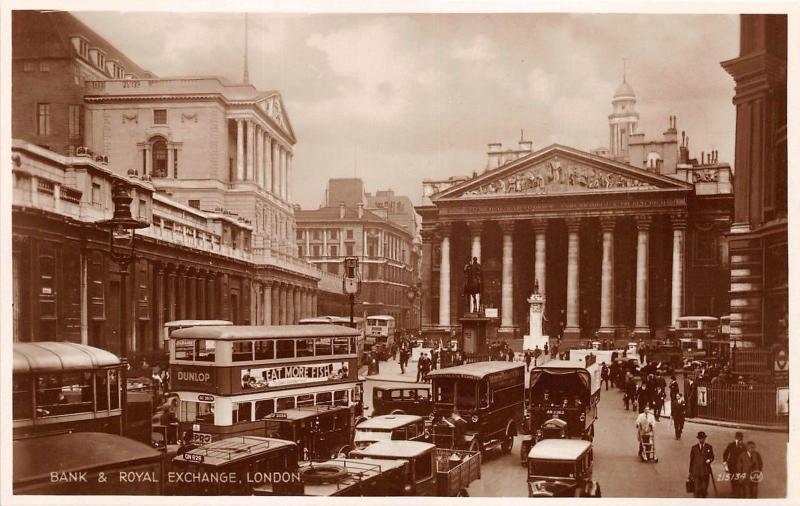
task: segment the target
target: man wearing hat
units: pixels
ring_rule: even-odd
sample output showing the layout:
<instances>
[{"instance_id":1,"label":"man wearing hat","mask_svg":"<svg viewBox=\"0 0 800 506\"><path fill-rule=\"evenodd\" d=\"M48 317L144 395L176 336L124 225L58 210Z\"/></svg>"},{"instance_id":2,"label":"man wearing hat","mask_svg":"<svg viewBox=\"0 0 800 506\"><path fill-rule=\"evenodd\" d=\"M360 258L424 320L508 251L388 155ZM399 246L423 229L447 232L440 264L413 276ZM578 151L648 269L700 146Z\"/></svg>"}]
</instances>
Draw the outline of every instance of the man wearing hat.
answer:
<instances>
[{"instance_id":1,"label":"man wearing hat","mask_svg":"<svg viewBox=\"0 0 800 506\"><path fill-rule=\"evenodd\" d=\"M715 458L712 446L706 443L706 436L705 432L701 431L697 433L698 444L693 445L690 452L689 469L689 478L692 480L694 487L693 497L707 497L707 492L709 481L712 476L711 464Z\"/></svg>"},{"instance_id":2,"label":"man wearing hat","mask_svg":"<svg viewBox=\"0 0 800 506\"><path fill-rule=\"evenodd\" d=\"M641 457L643 453L643 449L642 442L643 436L650 438L654 437L654 429L656 421L649 406L646 406L641 414L639 414L635 422L635 427L637 431L637 437L639 444L639 456Z\"/></svg>"},{"instance_id":3,"label":"man wearing hat","mask_svg":"<svg viewBox=\"0 0 800 506\"><path fill-rule=\"evenodd\" d=\"M741 489L741 481L737 479L739 471L738 464L740 455L747 450L743 441L743 434L740 430L735 433L735 441L728 444L723 454L723 460L725 464L726 472L731 475L731 479L732 497L738 498L743 497Z\"/></svg>"}]
</instances>

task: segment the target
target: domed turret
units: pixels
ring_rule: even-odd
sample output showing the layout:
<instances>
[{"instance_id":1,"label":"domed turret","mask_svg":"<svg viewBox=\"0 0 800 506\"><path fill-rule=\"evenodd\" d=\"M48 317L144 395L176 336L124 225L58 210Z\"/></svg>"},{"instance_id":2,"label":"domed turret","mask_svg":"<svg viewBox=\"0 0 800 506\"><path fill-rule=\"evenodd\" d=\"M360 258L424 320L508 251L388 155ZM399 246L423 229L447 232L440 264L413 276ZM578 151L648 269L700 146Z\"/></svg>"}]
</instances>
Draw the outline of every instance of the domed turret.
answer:
<instances>
[{"instance_id":1,"label":"domed turret","mask_svg":"<svg viewBox=\"0 0 800 506\"><path fill-rule=\"evenodd\" d=\"M628 81L624 80L617 88L612 99L617 100L635 100L636 98L635 93L631 86L626 82Z\"/></svg>"}]
</instances>

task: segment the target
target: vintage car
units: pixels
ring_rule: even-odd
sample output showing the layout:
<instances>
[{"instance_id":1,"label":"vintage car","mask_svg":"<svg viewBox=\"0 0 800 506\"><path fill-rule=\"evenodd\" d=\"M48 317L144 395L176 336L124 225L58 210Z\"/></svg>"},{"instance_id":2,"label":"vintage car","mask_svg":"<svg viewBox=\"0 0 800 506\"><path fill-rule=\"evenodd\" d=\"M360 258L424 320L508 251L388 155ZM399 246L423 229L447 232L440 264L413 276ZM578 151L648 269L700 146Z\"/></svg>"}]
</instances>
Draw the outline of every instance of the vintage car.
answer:
<instances>
[{"instance_id":1,"label":"vintage car","mask_svg":"<svg viewBox=\"0 0 800 506\"><path fill-rule=\"evenodd\" d=\"M480 451L499 446L504 453L509 453L512 449L514 438L523 427L525 387L525 365L518 362L491 361L473 363L431 371L428 376L431 380L434 405L431 422L432 426L433 442L440 448L464 449Z\"/></svg>"},{"instance_id":2,"label":"vintage car","mask_svg":"<svg viewBox=\"0 0 800 506\"><path fill-rule=\"evenodd\" d=\"M425 441L429 436L425 426L425 419L416 415L396 414L398 415L383 415L370 418L362 421L356 427L353 446L358 450L378 441L397 440Z\"/></svg>"},{"instance_id":3,"label":"vintage car","mask_svg":"<svg viewBox=\"0 0 800 506\"><path fill-rule=\"evenodd\" d=\"M582 496L601 497L599 483L592 481L593 454L592 443L588 441L577 439L547 439L541 441L531 448L528 457L528 485L529 497L578 497Z\"/></svg>"},{"instance_id":4,"label":"vintage car","mask_svg":"<svg viewBox=\"0 0 800 506\"><path fill-rule=\"evenodd\" d=\"M253 436L232 436L190 449L174 457L170 464L170 474L174 479L167 482L166 493L172 495L208 496L229 495L254 495L254 488L264 483L289 476L285 481L291 481L291 472L297 470L297 445L289 441Z\"/></svg>"},{"instance_id":5,"label":"vintage car","mask_svg":"<svg viewBox=\"0 0 800 506\"><path fill-rule=\"evenodd\" d=\"M285 440L296 443L298 447L298 456L300 460L323 459L345 455L352 449L352 414L349 408L345 406L317 405L279 411L268 416L265 422L265 431L267 437Z\"/></svg>"},{"instance_id":6,"label":"vintage car","mask_svg":"<svg viewBox=\"0 0 800 506\"><path fill-rule=\"evenodd\" d=\"M372 413L373 416L389 414L407 414L423 416L429 416L432 410L431 393L430 386L409 388L407 387L379 387L373 387L373 400Z\"/></svg>"},{"instance_id":7,"label":"vintage car","mask_svg":"<svg viewBox=\"0 0 800 506\"><path fill-rule=\"evenodd\" d=\"M407 462L409 468L404 481L402 495L417 496L439 496L443 497L468 496L467 488L471 482L480 478L481 457L479 452L459 451L436 448L433 444L415 441L381 441L362 449L351 452L350 457L367 459L381 462L402 460Z\"/></svg>"}]
</instances>

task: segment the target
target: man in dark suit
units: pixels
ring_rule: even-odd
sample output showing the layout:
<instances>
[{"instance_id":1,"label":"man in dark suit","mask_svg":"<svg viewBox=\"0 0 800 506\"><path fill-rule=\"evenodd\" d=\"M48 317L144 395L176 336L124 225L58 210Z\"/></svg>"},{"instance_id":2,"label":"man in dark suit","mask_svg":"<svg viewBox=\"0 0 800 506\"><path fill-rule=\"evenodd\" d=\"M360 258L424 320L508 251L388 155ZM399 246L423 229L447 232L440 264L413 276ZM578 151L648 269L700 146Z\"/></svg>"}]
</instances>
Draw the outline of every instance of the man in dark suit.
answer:
<instances>
[{"instance_id":1,"label":"man in dark suit","mask_svg":"<svg viewBox=\"0 0 800 506\"><path fill-rule=\"evenodd\" d=\"M738 460L738 470L742 477L739 487L742 494L741 498L758 498L758 483L763 479L763 462L759 453L755 449L755 443L749 440L745 451L740 454Z\"/></svg>"},{"instance_id":2,"label":"man in dark suit","mask_svg":"<svg viewBox=\"0 0 800 506\"><path fill-rule=\"evenodd\" d=\"M698 444L693 445L690 452L689 469L689 478L693 481L694 489L694 497L699 497L703 498L707 497L707 492L709 480L712 476L711 464L715 458L712 446L706 443L706 435L702 430L697 434Z\"/></svg>"},{"instance_id":3,"label":"man in dark suit","mask_svg":"<svg viewBox=\"0 0 800 506\"><path fill-rule=\"evenodd\" d=\"M738 465L739 457L746 449L743 440L743 432L737 431L735 435L735 441L728 444L723 454L723 461L725 462L726 470L731 476L732 497L738 498L742 497L741 483L738 479Z\"/></svg>"}]
</instances>

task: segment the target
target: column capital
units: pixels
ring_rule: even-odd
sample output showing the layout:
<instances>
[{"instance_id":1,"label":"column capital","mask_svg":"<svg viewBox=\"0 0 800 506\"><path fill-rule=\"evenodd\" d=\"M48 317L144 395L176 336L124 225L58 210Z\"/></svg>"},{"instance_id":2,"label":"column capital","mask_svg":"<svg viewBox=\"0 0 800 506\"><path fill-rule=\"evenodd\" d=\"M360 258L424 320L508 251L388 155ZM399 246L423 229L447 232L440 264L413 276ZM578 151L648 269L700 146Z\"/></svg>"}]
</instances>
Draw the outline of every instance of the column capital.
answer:
<instances>
[{"instance_id":1,"label":"column capital","mask_svg":"<svg viewBox=\"0 0 800 506\"><path fill-rule=\"evenodd\" d=\"M420 233L424 244L425 243L430 243L434 241L437 234L435 229L431 228L421 228Z\"/></svg>"},{"instance_id":2,"label":"column capital","mask_svg":"<svg viewBox=\"0 0 800 506\"><path fill-rule=\"evenodd\" d=\"M449 222L440 222L437 226L437 235L441 238L449 237L452 232L453 224Z\"/></svg>"},{"instance_id":3,"label":"column capital","mask_svg":"<svg viewBox=\"0 0 800 506\"><path fill-rule=\"evenodd\" d=\"M613 232L616 225L617 220L617 216L601 216L599 219L601 228L603 232Z\"/></svg>"},{"instance_id":4,"label":"column capital","mask_svg":"<svg viewBox=\"0 0 800 506\"><path fill-rule=\"evenodd\" d=\"M544 218L532 218L530 221L533 229L536 234L545 233L547 229L548 225L548 219Z\"/></svg>"},{"instance_id":5,"label":"column capital","mask_svg":"<svg viewBox=\"0 0 800 506\"><path fill-rule=\"evenodd\" d=\"M680 214L676 215L670 215L670 221L673 229L680 229L684 230L687 228L687 224L688 220L686 214Z\"/></svg>"},{"instance_id":6,"label":"column capital","mask_svg":"<svg viewBox=\"0 0 800 506\"><path fill-rule=\"evenodd\" d=\"M653 220L653 215L636 215L635 218L637 229L640 231L648 231Z\"/></svg>"},{"instance_id":7,"label":"column capital","mask_svg":"<svg viewBox=\"0 0 800 506\"><path fill-rule=\"evenodd\" d=\"M481 234L484 226L484 222L480 221L467 221L466 224L470 232L473 236Z\"/></svg>"},{"instance_id":8,"label":"column capital","mask_svg":"<svg viewBox=\"0 0 800 506\"><path fill-rule=\"evenodd\" d=\"M564 220L567 226L568 232L578 232L581 226L582 218L580 217L566 217Z\"/></svg>"},{"instance_id":9,"label":"column capital","mask_svg":"<svg viewBox=\"0 0 800 506\"><path fill-rule=\"evenodd\" d=\"M504 234L508 234L513 233L515 225L515 220L500 220L499 219L498 224L503 232Z\"/></svg>"}]
</instances>

